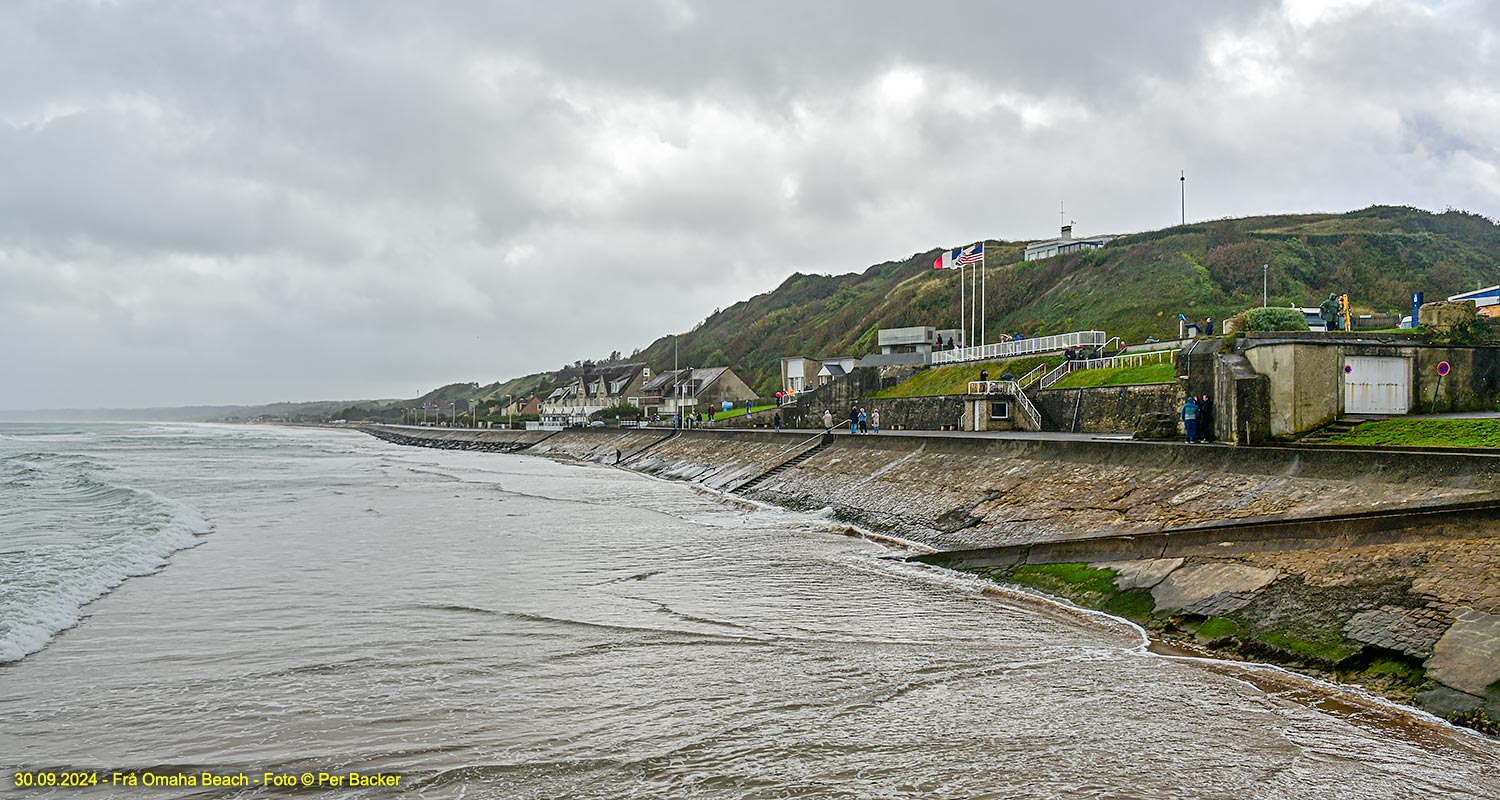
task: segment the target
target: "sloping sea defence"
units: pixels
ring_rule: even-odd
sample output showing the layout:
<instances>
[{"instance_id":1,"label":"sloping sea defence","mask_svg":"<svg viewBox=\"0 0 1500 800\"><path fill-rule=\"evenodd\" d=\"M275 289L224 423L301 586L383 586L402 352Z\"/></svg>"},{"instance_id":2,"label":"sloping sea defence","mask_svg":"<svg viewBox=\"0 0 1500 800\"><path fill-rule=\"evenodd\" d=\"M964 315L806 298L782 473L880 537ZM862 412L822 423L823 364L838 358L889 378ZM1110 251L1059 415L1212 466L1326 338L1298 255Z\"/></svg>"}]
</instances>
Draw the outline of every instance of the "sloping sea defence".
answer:
<instances>
[{"instance_id":1,"label":"sloping sea defence","mask_svg":"<svg viewBox=\"0 0 1500 800\"><path fill-rule=\"evenodd\" d=\"M918 543L933 551L915 559L1019 585L1135 620L1161 637L1225 656L1276 663L1335 680L1356 683L1494 735L1500 707L1500 456L1286 448L1241 448L1120 441L1051 441L900 435L810 435L804 432L625 430L509 431L451 430L372 426L366 432L400 444L532 454L612 465L787 507L828 512L861 528Z\"/></svg>"}]
</instances>

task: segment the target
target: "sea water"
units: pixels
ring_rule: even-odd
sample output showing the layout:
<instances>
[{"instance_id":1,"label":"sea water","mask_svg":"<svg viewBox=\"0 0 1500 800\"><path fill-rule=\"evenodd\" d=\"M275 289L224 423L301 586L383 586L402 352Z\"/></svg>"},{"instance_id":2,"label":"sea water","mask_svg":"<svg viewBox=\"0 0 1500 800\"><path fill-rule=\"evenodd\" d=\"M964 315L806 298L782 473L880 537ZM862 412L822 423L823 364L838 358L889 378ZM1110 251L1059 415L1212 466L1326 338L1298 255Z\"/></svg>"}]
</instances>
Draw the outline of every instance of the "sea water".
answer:
<instances>
[{"instance_id":1,"label":"sea water","mask_svg":"<svg viewBox=\"0 0 1500 800\"><path fill-rule=\"evenodd\" d=\"M983 591L981 582L906 563L822 516L747 506L683 485L604 467L528 457L403 448L350 432L263 426L3 424L0 436L0 792L30 797L308 797L1137 798L1500 797L1500 745L1407 711L1351 712L1334 688L1287 676L1259 680L1148 652L1133 625ZM82 788L36 785L62 773L97 776ZM350 773L390 784L351 787Z\"/></svg>"}]
</instances>

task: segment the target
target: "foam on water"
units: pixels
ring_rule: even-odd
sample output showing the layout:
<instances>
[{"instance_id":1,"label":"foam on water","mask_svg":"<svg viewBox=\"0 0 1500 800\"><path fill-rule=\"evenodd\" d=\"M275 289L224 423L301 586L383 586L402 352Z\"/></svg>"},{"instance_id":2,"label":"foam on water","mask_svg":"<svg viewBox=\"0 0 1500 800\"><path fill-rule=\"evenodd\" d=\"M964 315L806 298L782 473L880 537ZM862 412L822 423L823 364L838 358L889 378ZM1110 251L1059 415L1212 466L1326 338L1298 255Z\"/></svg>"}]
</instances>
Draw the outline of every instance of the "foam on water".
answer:
<instances>
[{"instance_id":1,"label":"foam on water","mask_svg":"<svg viewBox=\"0 0 1500 800\"><path fill-rule=\"evenodd\" d=\"M99 478L110 466L90 456L37 451L0 456L0 663L14 661L41 650L56 634L77 624L84 607L132 577L149 574L163 567L172 553L196 545L212 526L197 510L144 489L111 483Z\"/></svg>"}]
</instances>

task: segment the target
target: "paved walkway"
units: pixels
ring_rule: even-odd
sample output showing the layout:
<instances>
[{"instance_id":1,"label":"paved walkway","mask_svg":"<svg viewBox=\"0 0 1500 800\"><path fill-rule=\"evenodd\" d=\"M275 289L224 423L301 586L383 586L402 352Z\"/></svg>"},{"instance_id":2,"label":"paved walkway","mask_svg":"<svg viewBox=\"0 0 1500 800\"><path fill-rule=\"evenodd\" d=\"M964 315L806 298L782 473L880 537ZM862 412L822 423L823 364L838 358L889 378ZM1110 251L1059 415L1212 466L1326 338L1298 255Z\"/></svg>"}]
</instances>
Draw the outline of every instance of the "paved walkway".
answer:
<instances>
[{"instance_id":1,"label":"paved walkway","mask_svg":"<svg viewBox=\"0 0 1500 800\"><path fill-rule=\"evenodd\" d=\"M878 434L850 434L846 424L833 429L833 434L842 436L899 437L933 437L1036 440L1071 440L1078 441L1101 440L1132 440L1131 434L1113 434L1017 431L971 432L963 431L897 430L887 429ZM782 428L781 434L808 437L821 433L823 429L802 429ZM756 430L768 433L776 433L769 429L725 428L712 428L706 427L701 430L726 430L733 431Z\"/></svg>"}]
</instances>

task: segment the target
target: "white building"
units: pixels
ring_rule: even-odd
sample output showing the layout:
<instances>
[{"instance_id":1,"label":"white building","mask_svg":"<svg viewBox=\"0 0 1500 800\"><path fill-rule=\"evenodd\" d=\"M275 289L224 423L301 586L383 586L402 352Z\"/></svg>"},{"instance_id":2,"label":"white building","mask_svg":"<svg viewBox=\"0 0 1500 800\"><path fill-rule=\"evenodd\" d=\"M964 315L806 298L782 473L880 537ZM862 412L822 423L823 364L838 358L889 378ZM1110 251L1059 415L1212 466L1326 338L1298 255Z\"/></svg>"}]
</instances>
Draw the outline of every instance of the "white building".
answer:
<instances>
[{"instance_id":1,"label":"white building","mask_svg":"<svg viewBox=\"0 0 1500 800\"><path fill-rule=\"evenodd\" d=\"M820 359L821 367L817 374L818 386L826 385L835 378L843 376L858 366L860 362L858 358L850 356Z\"/></svg>"},{"instance_id":2,"label":"white building","mask_svg":"<svg viewBox=\"0 0 1500 800\"><path fill-rule=\"evenodd\" d=\"M1072 225L1064 225L1061 229L1061 237L1032 243L1025 248L1024 260L1031 261L1083 250L1093 250L1101 248L1115 237L1109 236L1099 236L1076 238L1072 237Z\"/></svg>"}]
</instances>

